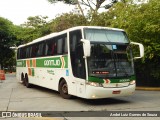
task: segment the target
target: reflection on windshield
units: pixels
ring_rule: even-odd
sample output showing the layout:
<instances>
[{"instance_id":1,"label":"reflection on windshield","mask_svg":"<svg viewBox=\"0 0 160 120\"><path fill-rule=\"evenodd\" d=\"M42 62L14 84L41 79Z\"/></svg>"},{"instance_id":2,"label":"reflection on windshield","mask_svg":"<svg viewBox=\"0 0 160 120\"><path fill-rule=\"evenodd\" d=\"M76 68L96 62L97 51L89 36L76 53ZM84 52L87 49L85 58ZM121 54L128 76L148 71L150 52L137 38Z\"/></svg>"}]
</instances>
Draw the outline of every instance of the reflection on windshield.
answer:
<instances>
[{"instance_id":1,"label":"reflection on windshield","mask_svg":"<svg viewBox=\"0 0 160 120\"><path fill-rule=\"evenodd\" d=\"M104 42L109 42L124 43L129 43L128 40L128 39L125 32L123 31L110 30L106 29L86 29L88 28L84 29L85 39L87 39L91 41L92 41L96 42L95 41L99 42L97 41Z\"/></svg>"},{"instance_id":2,"label":"reflection on windshield","mask_svg":"<svg viewBox=\"0 0 160 120\"><path fill-rule=\"evenodd\" d=\"M115 45L99 44L99 43L97 44L93 43L95 44L91 44L91 56L88 60L89 66L89 75L91 76L95 76L104 78L109 77L124 77L130 76L134 74L134 69L132 56L131 51L128 45L125 44L121 45Z\"/></svg>"}]
</instances>

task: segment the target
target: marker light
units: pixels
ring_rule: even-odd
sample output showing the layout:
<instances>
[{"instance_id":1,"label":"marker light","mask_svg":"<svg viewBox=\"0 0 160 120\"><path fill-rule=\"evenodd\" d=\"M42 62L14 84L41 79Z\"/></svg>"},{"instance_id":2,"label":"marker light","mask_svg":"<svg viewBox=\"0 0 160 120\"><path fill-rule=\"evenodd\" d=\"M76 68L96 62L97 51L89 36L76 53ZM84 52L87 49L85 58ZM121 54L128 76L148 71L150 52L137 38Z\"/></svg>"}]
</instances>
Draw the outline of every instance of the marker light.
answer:
<instances>
[{"instance_id":1,"label":"marker light","mask_svg":"<svg viewBox=\"0 0 160 120\"><path fill-rule=\"evenodd\" d=\"M133 79L131 82L130 80L130 85L132 85L136 83L135 79L134 81Z\"/></svg>"},{"instance_id":2,"label":"marker light","mask_svg":"<svg viewBox=\"0 0 160 120\"><path fill-rule=\"evenodd\" d=\"M104 86L100 83L94 82L87 82L87 84L93 86L98 87L102 87Z\"/></svg>"}]
</instances>

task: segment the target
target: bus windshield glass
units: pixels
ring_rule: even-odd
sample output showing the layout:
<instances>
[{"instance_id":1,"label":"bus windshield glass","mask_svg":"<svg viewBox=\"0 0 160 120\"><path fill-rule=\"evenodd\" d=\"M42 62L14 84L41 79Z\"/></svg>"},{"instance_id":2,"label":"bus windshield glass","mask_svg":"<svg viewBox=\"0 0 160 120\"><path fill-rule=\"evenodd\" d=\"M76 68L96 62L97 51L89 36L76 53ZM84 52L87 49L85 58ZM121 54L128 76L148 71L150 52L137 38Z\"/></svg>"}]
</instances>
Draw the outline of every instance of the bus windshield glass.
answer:
<instances>
[{"instance_id":1,"label":"bus windshield glass","mask_svg":"<svg viewBox=\"0 0 160 120\"><path fill-rule=\"evenodd\" d=\"M107 29L86 29L88 28L84 29L85 39L87 39L91 41L107 42L125 43L129 43L126 35L124 31L109 30Z\"/></svg>"},{"instance_id":2,"label":"bus windshield glass","mask_svg":"<svg viewBox=\"0 0 160 120\"><path fill-rule=\"evenodd\" d=\"M121 31L110 30L100 29L84 29L85 39L90 40L91 44L91 55L88 59L88 64L89 76L91 76L103 78L109 78L128 77L134 75L134 68L132 52L126 35L125 32Z\"/></svg>"},{"instance_id":3,"label":"bus windshield glass","mask_svg":"<svg viewBox=\"0 0 160 120\"><path fill-rule=\"evenodd\" d=\"M124 77L128 77L134 75L134 69L132 53L130 47L131 46L125 45L110 45L106 44L94 43L95 44L91 44L91 55L88 59L88 62L89 76L93 76L103 78L111 78Z\"/></svg>"}]
</instances>

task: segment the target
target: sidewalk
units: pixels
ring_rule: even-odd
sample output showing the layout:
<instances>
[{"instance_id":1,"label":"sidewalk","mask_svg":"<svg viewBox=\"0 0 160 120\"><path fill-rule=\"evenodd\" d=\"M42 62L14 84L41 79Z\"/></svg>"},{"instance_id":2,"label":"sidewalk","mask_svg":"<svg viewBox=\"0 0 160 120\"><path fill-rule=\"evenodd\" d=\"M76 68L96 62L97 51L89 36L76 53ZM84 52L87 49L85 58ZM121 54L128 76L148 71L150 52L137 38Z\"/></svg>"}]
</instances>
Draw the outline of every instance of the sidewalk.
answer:
<instances>
[{"instance_id":1,"label":"sidewalk","mask_svg":"<svg viewBox=\"0 0 160 120\"><path fill-rule=\"evenodd\" d=\"M136 87L136 90L140 90L151 91L160 91L160 87Z\"/></svg>"}]
</instances>

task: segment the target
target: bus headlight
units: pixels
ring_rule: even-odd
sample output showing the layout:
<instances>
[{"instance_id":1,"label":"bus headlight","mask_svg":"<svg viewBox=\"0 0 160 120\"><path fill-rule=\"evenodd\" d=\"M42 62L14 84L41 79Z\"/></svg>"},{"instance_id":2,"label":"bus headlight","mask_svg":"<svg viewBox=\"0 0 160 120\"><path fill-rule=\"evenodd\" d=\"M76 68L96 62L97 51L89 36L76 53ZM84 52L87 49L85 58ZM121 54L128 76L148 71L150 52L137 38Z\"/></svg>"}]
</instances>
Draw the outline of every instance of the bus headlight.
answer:
<instances>
[{"instance_id":1,"label":"bus headlight","mask_svg":"<svg viewBox=\"0 0 160 120\"><path fill-rule=\"evenodd\" d=\"M87 82L87 84L93 86L98 87L102 87L104 86L100 83L94 82Z\"/></svg>"},{"instance_id":2,"label":"bus headlight","mask_svg":"<svg viewBox=\"0 0 160 120\"><path fill-rule=\"evenodd\" d=\"M135 79L134 81L133 79L131 82L130 80L130 85L132 85L136 83Z\"/></svg>"}]
</instances>

